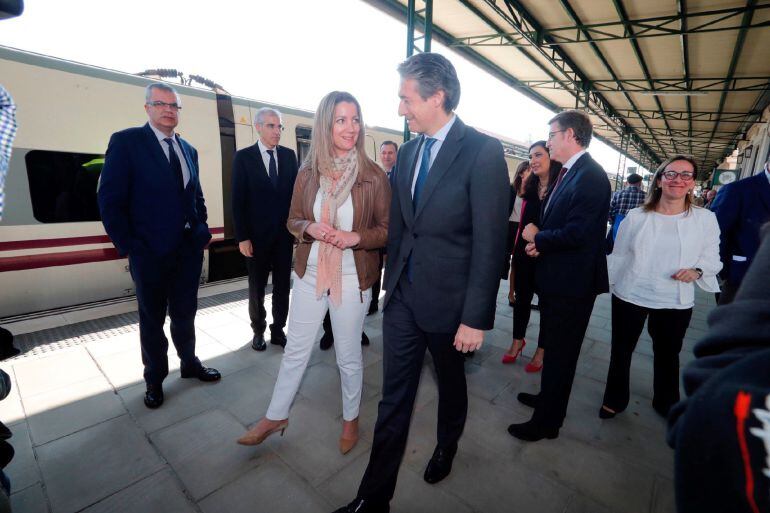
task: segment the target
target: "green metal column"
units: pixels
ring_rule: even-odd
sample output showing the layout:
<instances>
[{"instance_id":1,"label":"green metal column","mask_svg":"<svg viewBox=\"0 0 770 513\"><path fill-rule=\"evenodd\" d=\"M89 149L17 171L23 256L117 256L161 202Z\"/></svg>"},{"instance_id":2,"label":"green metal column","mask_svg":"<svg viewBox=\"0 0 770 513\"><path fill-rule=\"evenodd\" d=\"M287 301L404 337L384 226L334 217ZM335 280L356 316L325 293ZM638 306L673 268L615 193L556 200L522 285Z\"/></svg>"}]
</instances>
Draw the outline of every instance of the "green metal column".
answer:
<instances>
[{"instance_id":1,"label":"green metal column","mask_svg":"<svg viewBox=\"0 0 770 513\"><path fill-rule=\"evenodd\" d=\"M407 48L406 57L409 58L416 52L424 53L431 52L433 0L424 0L425 7L420 10L416 10L416 0L408 0L407 11ZM405 143L412 137L405 119L403 137ZM415 30L418 23L422 25L423 32L423 36L415 36ZM416 43L421 40L423 43L421 50Z\"/></svg>"}]
</instances>

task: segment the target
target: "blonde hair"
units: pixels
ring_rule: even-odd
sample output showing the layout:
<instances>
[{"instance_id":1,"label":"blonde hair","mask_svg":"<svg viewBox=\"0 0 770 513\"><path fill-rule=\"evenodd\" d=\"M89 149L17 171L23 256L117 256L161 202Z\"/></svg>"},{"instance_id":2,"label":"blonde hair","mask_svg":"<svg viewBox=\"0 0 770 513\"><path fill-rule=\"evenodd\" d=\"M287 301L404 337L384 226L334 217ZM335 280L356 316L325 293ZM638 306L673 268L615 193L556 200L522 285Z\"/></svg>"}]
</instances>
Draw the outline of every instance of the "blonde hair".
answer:
<instances>
[{"instance_id":1,"label":"blonde hair","mask_svg":"<svg viewBox=\"0 0 770 513\"><path fill-rule=\"evenodd\" d=\"M332 162L335 157L332 132L334 121L334 113L336 105L343 102L351 103L356 106L360 127L360 131L355 145L357 152L359 170L371 162L365 151L365 127L361 111L360 105L352 94L340 91L332 91L322 98L315 114L312 132L310 149L302 167L307 168L316 176L321 169L330 167Z\"/></svg>"},{"instance_id":2,"label":"blonde hair","mask_svg":"<svg viewBox=\"0 0 770 513\"><path fill-rule=\"evenodd\" d=\"M677 154L664 161L656 170L650 185L643 207L645 212L655 211L657 206L660 201L662 194L662 190L660 183L663 173L670 164L677 161L686 161L692 165L694 174L693 179L694 181L698 174L698 167L697 163L691 155ZM685 197L685 212L689 213L693 206L691 197L692 189Z\"/></svg>"}]
</instances>

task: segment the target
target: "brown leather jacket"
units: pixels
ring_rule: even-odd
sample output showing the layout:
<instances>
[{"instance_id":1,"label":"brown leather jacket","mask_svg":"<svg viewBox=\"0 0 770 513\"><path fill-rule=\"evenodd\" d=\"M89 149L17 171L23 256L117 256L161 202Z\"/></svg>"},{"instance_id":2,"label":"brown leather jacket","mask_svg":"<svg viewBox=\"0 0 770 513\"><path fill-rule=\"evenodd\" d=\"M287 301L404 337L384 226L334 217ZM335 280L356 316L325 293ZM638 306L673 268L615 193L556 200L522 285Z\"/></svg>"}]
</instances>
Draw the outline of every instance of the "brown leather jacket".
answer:
<instances>
[{"instance_id":1,"label":"brown leather jacket","mask_svg":"<svg viewBox=\"0 0 770 513\"><path fill-rule=\"evenodd\" d=\"M352 248L359 282L360 290L364 291L374 284L380 272L379 265L379 250L386 246L391 198L391 191L387 175L375 164L371 162L360 170L351 191L354 214L352 230L360 235L360 243ZM311 247L314 239L304 232L316 220L312 211L320 185L318 177L312 174L308 168L304 167L299 170L294 189L287 224L287 228L299 242L295 256L294 270L300 278L304 276Z\"/></svg>"}]
</instances>

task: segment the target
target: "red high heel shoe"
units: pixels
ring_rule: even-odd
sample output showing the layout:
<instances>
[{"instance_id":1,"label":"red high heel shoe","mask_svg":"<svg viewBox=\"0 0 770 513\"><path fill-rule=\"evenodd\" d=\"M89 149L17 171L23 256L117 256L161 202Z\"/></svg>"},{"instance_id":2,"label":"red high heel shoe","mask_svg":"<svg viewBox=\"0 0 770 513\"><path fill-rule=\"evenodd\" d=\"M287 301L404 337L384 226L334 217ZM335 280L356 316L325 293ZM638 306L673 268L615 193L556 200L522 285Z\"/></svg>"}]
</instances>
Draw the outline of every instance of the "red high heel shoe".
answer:
<instances>
[{"instance_id":1,"label":"red high heel shoe","mask_svg":"<svg viewBox=\"0 0 770 513\"><path fill-rule=\"evenodd\" d=\"M531 360L525 367L525 371L528 373L534 373L538 372L542 370L543 366L542 361L539 365L533 364Z\"/></svg>"},{"instance_id":2,"label":"red high heel shoe","mask_svg":"<svg viewBox=\"0 0 770 513\"><path fill-rule=\"evenodd\" d=\"M502 364L512 364L516 362L517 358L521 355L523 350L526 345L526 341L522 339L522 345L518 350L516 354L512 355L506 352L502 358Z\"/></svg>"}]
</instances>

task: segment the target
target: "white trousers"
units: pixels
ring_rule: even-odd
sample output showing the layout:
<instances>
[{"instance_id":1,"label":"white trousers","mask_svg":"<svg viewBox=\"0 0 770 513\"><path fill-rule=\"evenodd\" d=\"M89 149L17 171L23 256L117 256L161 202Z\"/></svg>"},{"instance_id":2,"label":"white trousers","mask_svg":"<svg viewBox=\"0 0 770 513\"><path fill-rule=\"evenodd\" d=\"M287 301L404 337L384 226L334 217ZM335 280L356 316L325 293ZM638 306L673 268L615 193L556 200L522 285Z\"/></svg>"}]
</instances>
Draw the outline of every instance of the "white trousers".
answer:
<instances>
[{"instance_id":1,"label":"white trousers","mask_svg":"<svg viewBox=\"0 0 770 513\"><path fill-rule=\"evenodd\" d=\"M336 307L330 302L326 293L318 299L316 295L316 273L308 268L302 280L293 272L294 283L292 290L288 320L287 341L278 376L266 417L271 420L282 420L288 418L291 405L298 390L315 344L318 331L328 310L333 330L336 358L340 373L343 409L343 419L350 421L358 417L363 381L363 370L361 340L364 320L371 300L371 289L360 292L357 275L343 275L341 304Z\"/></svg>"}]
</instances>

